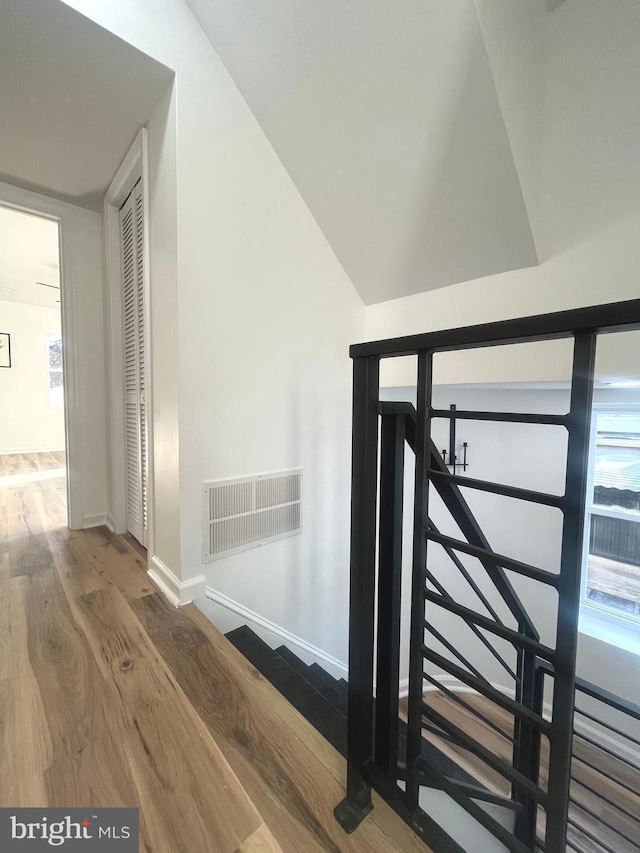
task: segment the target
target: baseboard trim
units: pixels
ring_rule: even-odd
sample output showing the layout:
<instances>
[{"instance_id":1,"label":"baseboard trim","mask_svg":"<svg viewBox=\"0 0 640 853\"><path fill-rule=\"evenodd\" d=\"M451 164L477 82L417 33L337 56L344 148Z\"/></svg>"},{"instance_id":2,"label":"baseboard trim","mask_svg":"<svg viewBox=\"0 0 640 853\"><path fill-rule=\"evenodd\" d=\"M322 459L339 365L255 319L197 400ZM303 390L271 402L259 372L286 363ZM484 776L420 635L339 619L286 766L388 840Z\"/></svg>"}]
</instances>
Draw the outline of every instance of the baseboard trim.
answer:
<instances>
[{"instance_id":1,"label":"baseboard trim","mask_svg":"<svg viewBox=\"0 0 640 853\"><path fill-rule=\"evenodd\" d=\"M191 602L195 599L205 596L205 577L201 575L183 582L179 580L171 570L156 556L152 555L149 561L148 575L169 601L176 607L182 606Z\"/></svg>"},{"instance_id":2,"label":"baseboard trim","mask_svg":"<svg viewBox=\"0 0 640 853\"><path fill-rule=\"evenodd\" d=\"M112 513L107 513L106 519L106 523L105 521L107 527L111 533L115 533L115 529L114 520Z\"/></svg>"},{"instance_id":3,"label":"baseboard trim","mask_svg":"<svg viewBox=\"0 0 640 853\"><path fill-rule=\"evenodd\" d=\"M108 525L108 515L103 513L104 514L84 515L82 521L82 528L87 529L100 526Z\"/></svg>"},{"instance_id":4,"label":"baseboard trim","mask_svg":"<svg viewBox=\"0 0 640 853\"><path fill-rule=\"evenodd\" d=\"M346 664L275 623L211 587L206 586L206 598L276 636L288 647L293 646L311 658L320 665L327 665L337 670L345 680L348 676L348 668Z\"/></svg>"},{"instance_id":5,"label":"baseboard trim","mask_svg":"<svg viewBox=\"0 0 640 853\"><path fill-rule=\"evenodd\" d=\"M28 447L22 448L0 449L0 455L12 455L31 454L42 453L61 452L65 452L65 446L57 446L55 447Z\"/></svg>"}]
</instances>

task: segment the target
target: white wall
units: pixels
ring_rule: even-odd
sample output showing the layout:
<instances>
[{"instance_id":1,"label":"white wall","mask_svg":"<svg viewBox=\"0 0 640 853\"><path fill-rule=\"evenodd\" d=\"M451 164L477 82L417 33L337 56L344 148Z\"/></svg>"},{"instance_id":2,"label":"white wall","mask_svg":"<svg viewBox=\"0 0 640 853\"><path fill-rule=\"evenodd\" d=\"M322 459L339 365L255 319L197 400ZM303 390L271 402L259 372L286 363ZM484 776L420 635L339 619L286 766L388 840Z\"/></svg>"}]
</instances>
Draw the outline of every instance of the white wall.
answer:
<instances>
[{"instance_id":1,"label":"white wall","mask_svg":"<svg viewBox=\"0 0 640 853\"><path fill-rule=\"evenodd\" d=\"M0 304L0 332L8 332L11 337L12 368L0 370L0 395L2 414L0 421L0 453L33 452L65 449L64 420L64 408L51 408L49 401L47 332L60 333L61 325L59 309L2 300Z\"/></svg>"},{"instance_id":2,"label":"white wall","mask_svg":"<svg viewBox=\"0 0 640 853\"><path fill-rule=\"evenodd\" d=\"M305 470L305 528L302 535L219 562L205 569L209 585L343 660L346 655L348 591L350 412L350 364L347 345L363 335L364 306L212 47L184 3L164 0L151 8L141 0L105 4L94 0L73 0L74 7L176 70L175 96L149 124L151 183L158 182L150 200L154 411L156 554L184 582L205 572L201 556L201 482L205 479L302 466Z\"/></svg>"}]
</instances>

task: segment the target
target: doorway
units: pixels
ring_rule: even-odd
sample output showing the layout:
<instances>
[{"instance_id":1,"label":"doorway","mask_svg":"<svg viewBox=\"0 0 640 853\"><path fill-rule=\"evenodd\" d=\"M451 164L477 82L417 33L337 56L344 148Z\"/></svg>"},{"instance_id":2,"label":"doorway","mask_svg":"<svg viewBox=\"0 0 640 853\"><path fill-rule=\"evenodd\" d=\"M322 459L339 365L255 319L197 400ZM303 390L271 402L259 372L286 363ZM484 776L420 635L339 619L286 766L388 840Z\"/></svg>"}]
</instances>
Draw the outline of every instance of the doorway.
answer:
<instances>
[{"instance_id":1,"label":"doorway","mask_svg":"<svg viewBox=\"0 0 640 853\"><path fill-rule=\"evenodd\" d=\"M2 402L2 417L0 421L0 484L11 488L15 501L27 503L37 494L39 509L57 526L68 526L66 431L63 352L62 285L60 254L60 226L58 220L0 205L0 398Z\"/></svg>"}]
</instances>

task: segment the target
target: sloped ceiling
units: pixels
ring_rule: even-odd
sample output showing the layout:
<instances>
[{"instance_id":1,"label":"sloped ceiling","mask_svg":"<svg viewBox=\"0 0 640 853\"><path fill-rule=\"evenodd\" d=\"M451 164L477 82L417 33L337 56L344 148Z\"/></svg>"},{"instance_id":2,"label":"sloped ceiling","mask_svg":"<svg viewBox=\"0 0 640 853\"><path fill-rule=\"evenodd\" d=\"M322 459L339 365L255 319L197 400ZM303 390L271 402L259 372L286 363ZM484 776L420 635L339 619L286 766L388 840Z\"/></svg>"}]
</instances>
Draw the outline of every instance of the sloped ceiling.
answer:
<instances>
[{"instance_id":1,"label":"sloped ceiling","mask_svg":"<svg viewBox=\"0 0 640 853\"><path fill-rule=\"evenodd\" d=\"M145 124L155 105L172 81L173 72L57 0L0 0L0 180L43 192L86 207L101 210L104 193L141 126Z\"/></svg>"},{"instance_id":2,"label":"sloped ceiling","mask_svg":"<svg viewBox=\"0 0 640 853\"><path fill-rule=\"evenodd\" d=\"M538 263L536 251L519 180L473 0L352 0L348 2L301 3L295 0L187 0L366 305Z\"/></svg>"}]
</instances>

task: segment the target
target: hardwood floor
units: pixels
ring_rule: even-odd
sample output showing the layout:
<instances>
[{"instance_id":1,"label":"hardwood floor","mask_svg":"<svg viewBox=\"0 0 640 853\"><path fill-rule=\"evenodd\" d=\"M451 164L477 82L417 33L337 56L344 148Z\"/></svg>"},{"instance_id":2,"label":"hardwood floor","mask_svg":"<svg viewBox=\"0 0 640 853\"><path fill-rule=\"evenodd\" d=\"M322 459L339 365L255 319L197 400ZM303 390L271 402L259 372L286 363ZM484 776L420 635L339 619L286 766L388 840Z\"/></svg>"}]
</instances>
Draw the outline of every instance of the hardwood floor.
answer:
<instances>
[{"instance_id":1,"label":"hardwood floor","mask_svg":"<svg viewBox=\"0 0 640 853\"><path fill-rule=\"evenodd\" d=\"M345 835L334 819L331 811L344 795L345 762L212 626L195 606L174 610L148 580L144 559L122 538L102 529L68 531L63 496L53 480L0 487L0 806L140 806L141 850L157 853L244 853L344 851L350 853L423 853L428 850L382 801L353 836Z\"/></svg>"},{"instance_id":2,"label":"hardwood floor","mask_svg":"<svg viewBox=\"0 0 640 853\"><path fill-rule=\"evenodd\" d=\"M65 454L62 450L61 452L54 452L19 454L8 454L4 455L0 454L0 478L7 476L40 471L63 468L65 467Z\"/></svg>"},{"instance_id":3,"label":"hardwood floor","mask_svg":"<svg viewBox=\"0 0 640 853\"><path fill-rule=\"evenodd\" d=\"M574 743L574 760L572 766L571 796L574 802L570 809L570 825L567 850L576 850L580 853L637 853L640 849L640 792L640 776L638 772L577 738ZM503 731L501 735L442 693L430 692L424 696L426 702L497 755L510 762L512 745L509 735L513 727L513 716L481 696L467 695L461 697ZM510 789L504 778L469 753L429 733L428 738L440 749L490 790L509 796ZM541 785L546 788L549 764L548 742L543 737L541 765ZM544 813L540 810L538 835L544 837ZM609 780L598 771L604 771L614 778Z\"/></svg>"}]
</instances>

